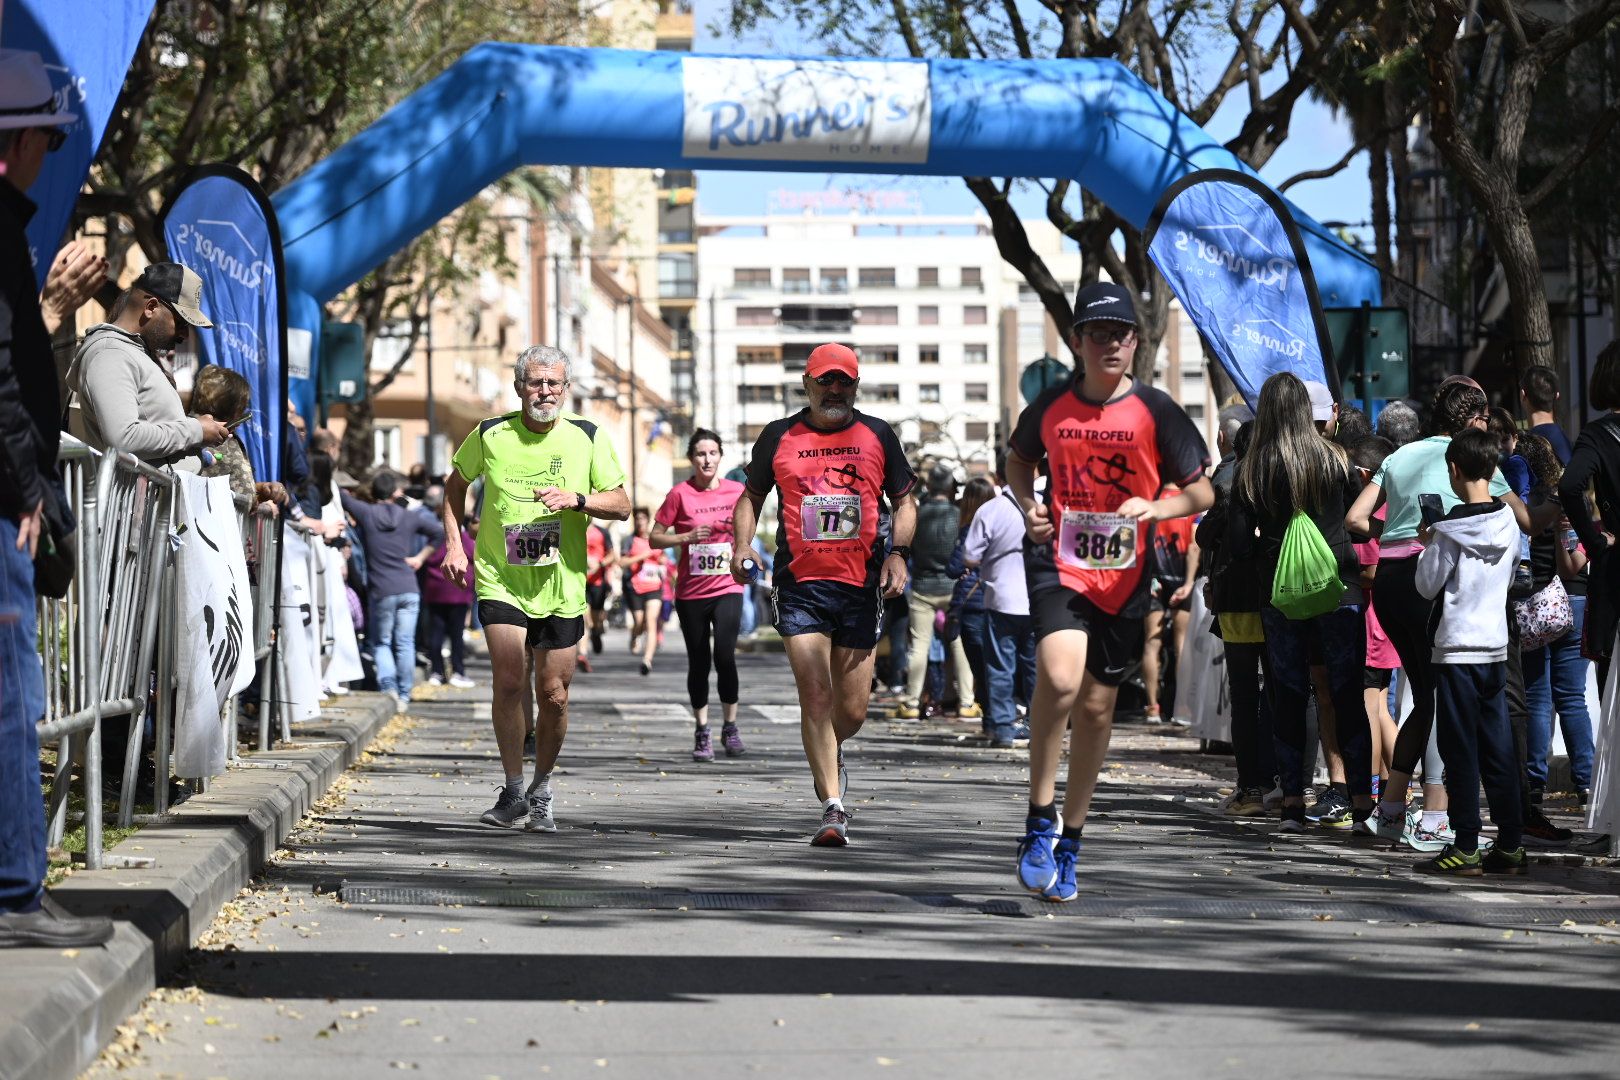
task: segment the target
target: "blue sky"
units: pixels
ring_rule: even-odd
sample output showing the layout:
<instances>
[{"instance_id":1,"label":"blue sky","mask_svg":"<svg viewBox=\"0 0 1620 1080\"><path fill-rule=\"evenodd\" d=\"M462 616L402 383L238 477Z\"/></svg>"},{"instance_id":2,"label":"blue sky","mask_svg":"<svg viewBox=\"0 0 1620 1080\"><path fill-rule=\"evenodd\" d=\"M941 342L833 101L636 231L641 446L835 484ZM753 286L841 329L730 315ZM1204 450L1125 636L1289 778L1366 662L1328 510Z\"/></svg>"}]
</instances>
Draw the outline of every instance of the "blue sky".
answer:
<instances>
[{"instance_id":1,"label":"blue sky","mask_svg":"<svg viewBox=\"0 0 1620 1080\"><path fill-rule=\"evenodd\" d=\"M925 212L939 214L972 213L980 209L979 203L956 178L799 173L706 171L699 173L698 200L700 211L709 214L764 214L769 193L777 189L808 191L880 188L918 192ZM1307 98L1295 107L1288 138L1262 171L1262 176L1275 185L1300 172L1333 164L1353 145L1347 123ZM1370 189L1366 153L1357 156L1344 171L1331 179L1305 182L1290 189L1288 196L1319 221L1361 223L1370 218ZM785 25L774 27L770 35L738 39L709 33L727 6L726 0L696 0L698 35L694 51L711 52L816 54L824 50ZM1240 89L1229 94L1223 107L1206 127L1215 138L1223 140L1235 134L1245 114L1247 97ZM1020 210L1029 217L1044 217L1042 192L1024 196ZM1032 27L1051 18L1037 9L1028 13ZM1027 10L1034 6L1026 2L1019 5ZM1355 231L1366 238L1366 228Z\"/></svg>"}]
</instances>

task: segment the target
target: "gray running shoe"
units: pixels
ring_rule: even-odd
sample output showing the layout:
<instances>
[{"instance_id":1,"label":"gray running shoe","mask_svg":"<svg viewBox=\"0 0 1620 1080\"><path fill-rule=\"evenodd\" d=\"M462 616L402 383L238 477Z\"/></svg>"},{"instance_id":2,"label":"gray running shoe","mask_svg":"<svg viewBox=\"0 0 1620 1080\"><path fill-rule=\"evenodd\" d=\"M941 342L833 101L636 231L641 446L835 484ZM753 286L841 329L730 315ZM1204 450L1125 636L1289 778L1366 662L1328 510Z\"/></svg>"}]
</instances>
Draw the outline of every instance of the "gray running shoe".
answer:
<instances>
[{"instance_id":1,"label":"gray running shoe","mask_svg":"<svg viewBox=\"0 0 1620 1080\"><path fill-rule=\"evenodd\" d=\"M549 777L531 786L527 796L528 821L525 827L527 831L551 833L557 832L557 825L552 812L553 793Z\"/></svg>"},{"instance_id":2,"label":"gray running shoe","mask_svg":"<svg viewBox=\"0 0 1620 1080\"><path fill-rule=\"evenodd\" d=\"M502 785L495 805L483 814L480 820L486 824L502 828L510 828L528 816L530 812L527 801L521 796L513 793Z\"/></svg>"},{"instance_id":3,"label":"gray running shoe","mask_svg":"<svg viewBox=\"0 0 1620 1080\"><path fill-rule=\"evenodd\" d=\"M847 827L850 816L843 810L835 806L825 809L818 830L811 840L812 846L839 847L847 846Z\"/></svg>"}]
</instances>

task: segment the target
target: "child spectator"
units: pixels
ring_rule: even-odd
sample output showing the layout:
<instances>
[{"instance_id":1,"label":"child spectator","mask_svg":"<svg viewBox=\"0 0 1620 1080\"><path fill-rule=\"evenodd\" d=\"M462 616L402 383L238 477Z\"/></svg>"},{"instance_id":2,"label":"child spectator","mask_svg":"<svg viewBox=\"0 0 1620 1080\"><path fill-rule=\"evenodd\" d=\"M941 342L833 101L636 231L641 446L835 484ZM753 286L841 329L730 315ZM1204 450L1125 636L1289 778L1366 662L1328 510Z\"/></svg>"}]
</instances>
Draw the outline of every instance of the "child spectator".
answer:
<instances>
[{"instance_id":1,"label":"child spectator","mask_svg":"<svg viewBox=\"0 0 1620 1080\"><path fill-rule=\"evenodd\" d=\"M1389 692L1395 670L1400 667L1399 657L1383 629L1373 608L1374 585L1381 547L1378 538L1371 537L1353 544L1361 567L1361 580L1367 600L1364 609L1366 629L1366 662L1364 682L1364 698L1370 724L1375 795L1387 777L1398 727L1389 707ZM1394 448L1393 442L1378 436L1369 436L1355 446L1349 455L1361 485L1367 484ZM1380 521L1385 517L1381 507L1373 516Z\"/></svg>"},{"instance_id":2,"label":"child spectator","mask_svg":"<svg viewBox=\"0 0 1620 1080\"><path fill-rule=\"evenodd\" d=\"M1433 658L1440 746L1445 765L1453 843L1419 868L1427 872L1455 876L1525 873L1518 767L1506 703L1507 595L1514 575L1519 533L1512 511L1489 493L1501 451L1497 437L1488 431L1468 430L1455 435L1445 453L1452 489L1462 502L1422 533L1426 546L1418 560L1414 584L1423 597L1439 598L1440 618L1434 634ZM1498 836L1496 846L1482 856L1479 850L1479 788L1482 780Z\"/></svg>"}]
</instances>

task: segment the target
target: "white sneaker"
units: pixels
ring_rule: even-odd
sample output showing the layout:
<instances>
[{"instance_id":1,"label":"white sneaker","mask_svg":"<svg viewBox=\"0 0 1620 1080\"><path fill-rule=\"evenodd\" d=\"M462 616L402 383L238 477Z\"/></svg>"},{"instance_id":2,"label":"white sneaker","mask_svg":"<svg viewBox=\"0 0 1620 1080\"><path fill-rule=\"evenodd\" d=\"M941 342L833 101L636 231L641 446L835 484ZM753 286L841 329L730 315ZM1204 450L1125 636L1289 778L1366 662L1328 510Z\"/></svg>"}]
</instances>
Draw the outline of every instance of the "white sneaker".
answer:
<instances>
[{"instance_id":1,"label":"white sneaker","mask_svg":"<svg viewBox=\"0 0 1620 1080\"><path fill-rule=\"evenodd\" d=\"M438 673L433 673L427 681L427 685L436 687L444 685L444 681Z\"/></svg>"},{"instance_id":2,"label":"white sneaker","mask_svg":"<svg viewBox=\"0 0 1620 1080\"><path fill-rule=\"evenodd\" d=\"M471 688L476 685L474 681L463 675L458 674L450 676L449 685L456 688Z\"/></svg>"},{"instance_id":3,"label":"white sneaker","mask_svg":"<svg viewBox=\"0 0 1620 1080\"><path fill-rule=\"evenodd\" d=\"M1371 836L1397 841L1403 836L1409 815L1403 812L1398 815L1387 814L1384 803L1380 801L1375 806L1372 812L1367 818L1353 823L1351 832L1356 835Z\"/></svg>"},{"instance_id":4,"label":"white sneaker","mask_svg":"<svg viewBox=\"0 0 1620 1080\"><path fill-rule=\"evenodd\" d=\"M539 778L532 782L527 792L528 819L525 827L526 831L553 833L557 832L557 827L552 811L553 791L549 777Z\"/></svg>"},{"instance_id":5,"label":"white sneaker","mask_svg":"<svg viewBox=\"0 0 1620 1080\"><path fill-rule=\"evenodd\" d=\"M1263 805L1265 810L1270 811L1276 811L1281 805L1284 796L1279 783L1263 796Z\"/></svg>"},{"instance_id":6,"label":"white sneaker","mask_svg":"<svg viewBox=\"0 0 1620 1080\"><path fill-rule=\"evenodd\" d=\"M404 715L408 710L410 700L408 694L395 694L396 715Z\"/></svg>"}]
</instances>

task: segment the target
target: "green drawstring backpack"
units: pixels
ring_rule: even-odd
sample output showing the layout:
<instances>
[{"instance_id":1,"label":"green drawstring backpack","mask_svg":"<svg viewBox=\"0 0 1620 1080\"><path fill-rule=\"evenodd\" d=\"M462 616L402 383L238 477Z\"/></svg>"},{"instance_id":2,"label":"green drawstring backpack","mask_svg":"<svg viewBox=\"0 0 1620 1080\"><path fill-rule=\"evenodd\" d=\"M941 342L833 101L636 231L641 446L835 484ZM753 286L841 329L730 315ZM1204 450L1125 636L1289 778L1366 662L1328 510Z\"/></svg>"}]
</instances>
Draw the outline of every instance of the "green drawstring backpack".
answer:
<instances>
[{"instance_id":1,"label":"green drawstring backpack","mask_svg":"<svg viewBox=\"0 0 1620 1080\"><path fill-rule=\"evenodd\" d=\"M1340 577L1336 558L1318 528L1306 513L1296 510L1284 534L1270 604L1290 620L1306 620L1336 609L1346 588Z\"/></svg>"}]
</instances>

